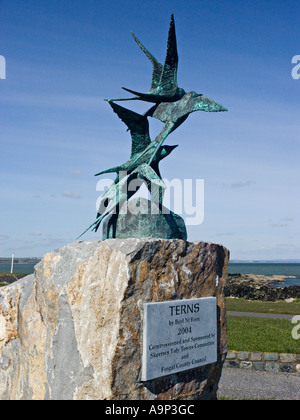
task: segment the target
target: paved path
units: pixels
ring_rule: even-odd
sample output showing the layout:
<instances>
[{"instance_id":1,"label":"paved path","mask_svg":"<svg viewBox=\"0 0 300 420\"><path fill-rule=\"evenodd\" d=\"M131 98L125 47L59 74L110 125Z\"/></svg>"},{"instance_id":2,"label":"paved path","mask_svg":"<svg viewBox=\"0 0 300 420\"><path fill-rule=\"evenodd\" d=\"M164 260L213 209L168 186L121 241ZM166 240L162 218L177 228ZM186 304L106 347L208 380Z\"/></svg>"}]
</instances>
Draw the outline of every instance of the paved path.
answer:
<instances>
[{"instance_id":1,"label":"paved path","mask_svg":"<svg viewBox=\"0 0 300 420\"><path fill-rule=\"evenodd\" d=\"M223 368L222 375L219 385L218 397L225 397L239 399L245 398L248 399L262 399L287 400L300 400L300 374L295 374L264 372L230 368ZM227 311L227 315L236 316L244 316L260 318L286 319L291 320L294 315L279 314L263 313L245 312Z\"/></svg>"},{"instance_id":2,"label":"paved path","mask_svg":"<svg viewBox=\"0 0 300 420\"><path fill-rule=\"evenodd\" d=\"M291 320L295 315L280 314L264 313L245 312L227 311L227 315L236 316L244 316L251 317L264 318L283 319Z\"/></svg>"},{"instance_id":3,"label":"paved path","mask_svg":"<svg viewBox=\"0 0 300 420\"><path fill-rule=\"evenodd\" d=\"M298 374L275 373L250 371L241 369L223 368L222 375L219 385L218 398L223 397L229 397L237 399L265 399L263 398L278 400L300 400L300 375Z\"/></svg>"}]
</instances>

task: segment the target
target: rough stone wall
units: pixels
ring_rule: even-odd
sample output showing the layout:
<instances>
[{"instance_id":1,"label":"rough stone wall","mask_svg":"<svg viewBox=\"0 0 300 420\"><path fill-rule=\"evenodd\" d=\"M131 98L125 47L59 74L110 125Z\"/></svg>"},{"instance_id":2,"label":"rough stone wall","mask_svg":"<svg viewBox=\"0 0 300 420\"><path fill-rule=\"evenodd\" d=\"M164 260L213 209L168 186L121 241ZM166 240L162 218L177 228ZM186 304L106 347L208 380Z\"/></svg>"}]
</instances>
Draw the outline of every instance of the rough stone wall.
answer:
<instances>
[{"instance_id":1,"label":"rough stone wall","mask_svg":"<svg viewBox=\"0 0 300 420\"><path fill-rule=\"evenodd\" d=\"M0 289L0 400L40 400L125 399L214 399L227 349L227 341L224 290L227 272L229 255L228 251L220 245L201 242L197 244L179 240L139 239L111 240L102 241L76 242L48 253L36 267L34 274L26 277L13 284ZM218 362L210 365L147 382L140 382L142 353L143 303L197 297L216 296L218 308Z\"/></svg>"},{"instance_id":2,"label":"rough stone wall","mask_svg":"<svg viewBox=\"0 0 300 420\"><path fill-rule=\"evenodd\" d=\"M300 354L282 353L258 352L234 351L229 351L225 363L225 367L232 368L237 368L257 371L292 373L300 373Z\"/></svg>"}]
</instances>

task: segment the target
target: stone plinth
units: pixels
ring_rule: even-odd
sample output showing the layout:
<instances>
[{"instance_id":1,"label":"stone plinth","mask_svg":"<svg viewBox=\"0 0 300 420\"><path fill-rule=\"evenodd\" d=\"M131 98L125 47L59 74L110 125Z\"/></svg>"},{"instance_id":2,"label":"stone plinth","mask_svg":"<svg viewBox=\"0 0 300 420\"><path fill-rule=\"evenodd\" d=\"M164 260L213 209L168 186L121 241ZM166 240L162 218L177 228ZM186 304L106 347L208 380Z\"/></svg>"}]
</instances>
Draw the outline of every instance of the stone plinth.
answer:
<instances>
[{"instance_id":1,"label":"stone plinth","mask_svg":"<svg viewBox=\"0 0 300 420\"><path fill-rule=\"evenodd\" d=\"M13 284L0 289L0 400L72 400L91 399L214 399L227 349L224 294L224 289L228 263L228 251L220 245L201 242L197 244L179 240L139 239L116 240L110 239L105 241L76 242L47 254L36 267L34 274L26 277ZM143 322L143 303L194 298L216 296L218 308L218 362L146 382L141 381Z\"/></svg>"}]
</instances>

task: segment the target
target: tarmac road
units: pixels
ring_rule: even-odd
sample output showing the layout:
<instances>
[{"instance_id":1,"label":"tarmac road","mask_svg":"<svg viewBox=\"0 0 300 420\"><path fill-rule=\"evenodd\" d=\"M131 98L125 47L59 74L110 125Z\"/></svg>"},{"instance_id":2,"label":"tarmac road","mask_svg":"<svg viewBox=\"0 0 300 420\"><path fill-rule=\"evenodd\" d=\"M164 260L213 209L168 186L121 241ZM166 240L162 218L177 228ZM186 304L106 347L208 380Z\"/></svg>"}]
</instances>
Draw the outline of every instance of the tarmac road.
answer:
<instances>
[{"instance_id":1,"label":"tarmac road","mask_svg":"<svg viewBox=\"0 0 300 420\"><path fill-rule=\"evenodd\" d=\"M219 385L218 398L223 397L227 397L237 399L262 399L285 400L300 400L300 374L275 373L250 371L241 369L227 368L223 368L221 379Z\"/></svg>"},{"instance_id":2,"label":"tarmac road","mask_svg":"<svg viewBox=\"0 0 300 420\"><path fill-rule=\"evenodd\" d=\"M242 316L260 318L265 318L280 319L284 319L291 320L294 316L295 315L280 314L264 313L244 312L231 311L227 311L227 315L236 316Z\"/></svg>"}]
</instances>

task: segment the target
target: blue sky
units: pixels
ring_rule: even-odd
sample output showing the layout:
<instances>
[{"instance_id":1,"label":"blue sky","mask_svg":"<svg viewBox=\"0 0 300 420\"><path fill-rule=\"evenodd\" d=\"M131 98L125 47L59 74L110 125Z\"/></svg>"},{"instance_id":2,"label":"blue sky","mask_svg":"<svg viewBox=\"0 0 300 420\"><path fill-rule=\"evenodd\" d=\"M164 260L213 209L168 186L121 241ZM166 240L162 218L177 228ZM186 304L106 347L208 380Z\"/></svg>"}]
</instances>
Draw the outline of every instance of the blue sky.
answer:
<instances>
[{"instance_id":1,"label":"blue sky","mask_svg":"<svg viewBox=\"0 0 300 420\"><path fill-rule=\"evenodd\" d=\"M205 220L200 226L188 226L188 239L221 243L230 250L232 259L255 259L300 258L299 195L299 121L300 81L292 78L292 57L300 54L299 22L300 18L300 3L296 1L184 0L163 1L22 0L0 0L0 54L6 58L6 79L0 80L0 137L1 153L0 176L1 195L0 218L0 256L10 256L13 251L19 256L42 256L47 252L73 241L95 218L97 196L95 173L127 161L130 153L130 136L122 123L103 99L127 96L120 87L124 86L140 91L149 90L152 66L131 37L131 29L158 60L164 62L170 14L174 12L179 56L178 84L187 91L194 90L214 99L229 109L227 113L195 113L176 131L169 136L166 143L180 145L161 165L162 176L168 179L205 179ZM160 123L150 120L152 139L161 127ZM147 106L127 102L125 106L144 112ZM99 239L99 233L86 233L83 239Z\"/></svg>"}]
</instances>

